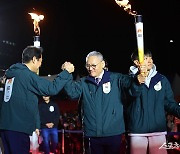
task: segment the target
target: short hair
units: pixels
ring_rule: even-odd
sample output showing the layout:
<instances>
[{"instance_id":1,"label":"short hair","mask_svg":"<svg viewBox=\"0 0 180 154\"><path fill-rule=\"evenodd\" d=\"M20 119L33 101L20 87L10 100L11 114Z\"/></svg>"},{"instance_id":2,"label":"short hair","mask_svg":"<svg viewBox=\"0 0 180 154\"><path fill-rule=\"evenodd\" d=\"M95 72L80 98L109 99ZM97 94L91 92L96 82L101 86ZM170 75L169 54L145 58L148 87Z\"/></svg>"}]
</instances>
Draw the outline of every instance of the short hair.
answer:
<instances>
[{"instance_id":1,"label":"short hair","mask_svg":"<svg viewBox=\"0 0 180 154\"><path fill-rule=\"evenodd\" d=\"M100 52L94 51L90 52L86 57L86 63L88 59L90 56L94 56L98 57L102 62L104 60L103 56Z\"/></svg>"},{"instance_id":2,"label":"short hair","mask_svg":"<svg viewBox=\"0 0 180 154\"><path fill-rule=\"evenodd\" d=\"M131 60L134 61L135 60L139 60L138 52L137 48L136 50L132 52L131 56ZM148 49L147 48L144 52L144 56L152 57L152 54L150 50Z\"/></svg>"},{"instance_id":3,"label":"short hair","mask_svg":"<svg viewBox=\"0 0 180 154\"><path fill-rule=\"evenodd\" d=\"M23 50L22 57L22 63L26 63L30 62L33 58L33 57L37 57L35 58L40 59L42 57L42 53L43 51L42 47L28 46Z\"/></svg>"}]
</instances>

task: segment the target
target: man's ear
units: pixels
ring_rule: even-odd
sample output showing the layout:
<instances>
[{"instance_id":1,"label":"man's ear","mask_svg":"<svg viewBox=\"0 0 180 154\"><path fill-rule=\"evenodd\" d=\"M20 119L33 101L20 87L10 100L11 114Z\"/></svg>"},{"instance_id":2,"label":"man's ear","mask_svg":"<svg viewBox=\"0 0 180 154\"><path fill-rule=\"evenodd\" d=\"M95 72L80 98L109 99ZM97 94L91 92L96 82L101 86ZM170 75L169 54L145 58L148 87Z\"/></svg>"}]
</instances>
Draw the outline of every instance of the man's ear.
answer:
<instances>
[{"instance_id":1,"label":"man's ear","mask_svg":"<svg viewBox=\"0 0 180 154\"><path fill-rule=\"evenodd\" d=\"M36 57L34 56L32 60L32 61L34 64L36 60L37 61Z\"/></svg>"},{"instance_id":2,"label":"man's ear","mask_svg":"<svg viewBox=\"0 0 180 154\"><path fill-rule=\"evenodd\" d=\"M102 68L105 68L105 61L103 59L102 64Z\"/></svg>"}]
</instances>

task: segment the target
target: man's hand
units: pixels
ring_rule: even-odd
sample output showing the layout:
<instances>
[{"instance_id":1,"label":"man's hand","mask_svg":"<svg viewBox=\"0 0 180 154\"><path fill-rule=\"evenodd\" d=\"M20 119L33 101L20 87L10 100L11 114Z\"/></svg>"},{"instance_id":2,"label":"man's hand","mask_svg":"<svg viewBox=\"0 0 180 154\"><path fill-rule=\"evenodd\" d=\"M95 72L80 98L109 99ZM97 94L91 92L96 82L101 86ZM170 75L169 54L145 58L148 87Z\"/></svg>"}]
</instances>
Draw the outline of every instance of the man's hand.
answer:
<instances>
[{"instance_id":1,"label":"man's hand","mask_svg":"<svg viewBox=\"0 0 180 154\"><path fill-rule=\"evenodd\" d=\"M66 70L70 73L74 72L74 65L73 64L69 62L64 62L66 63L62 64L61 68L62 70Z\"/></svg>"},{"instance_id":2,"label":"man's hand","mask_svg":"<svg viewBox=\"0 0 180 154\"><path fill-rule=\"evenodd\" d=\"M35 132L37 135L38 137L40 134L40 133L39 129L36 129Z\"/></svg>"},{"instance_id":3,"label":"man's hand","mask_svg":"<svg viewBox=\"0 0 180 154\"><path fill-rule=\"evenodd\" d=\"M45 125L49 128L53 128L54 124L52 123L48 123Z\"/></svg>"}]
</instances>

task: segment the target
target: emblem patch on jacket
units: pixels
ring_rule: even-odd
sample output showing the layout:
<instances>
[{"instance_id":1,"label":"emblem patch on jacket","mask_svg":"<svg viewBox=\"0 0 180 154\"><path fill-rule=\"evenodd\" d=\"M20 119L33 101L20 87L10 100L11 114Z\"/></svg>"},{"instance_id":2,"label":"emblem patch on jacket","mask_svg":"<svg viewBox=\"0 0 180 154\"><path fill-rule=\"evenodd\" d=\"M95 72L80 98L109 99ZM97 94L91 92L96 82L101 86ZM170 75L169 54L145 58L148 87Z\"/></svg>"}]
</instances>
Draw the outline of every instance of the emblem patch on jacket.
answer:
<instances>
[{"instance_id":1,"label":"emblem patch on jacket","mask_svg":"<svg viewBox=\"0 0 180 154\"><path fill-rule=\"evenodd\" d=\"M50 106L49 109L50 112L54 112L54 106Z\"/></svg>"},{"instance_id":2,"label":"emblem patch on jacket","mask_svg":"<svg viewBox=\"0 0 180 154\"><path fill-rule=\"evenodd\" d=\"M12 93L13 83L15 78L10 78L12 79L7 79L5 85L4 99L4 102L8 102L10 100Z\"/></svg>"},{"instance_id":3,"label":"emblem patch on jacket","mask_svg":"<svg viewBox=\"0 0 180 154\"><path fill-rule=\"evenodd\" d=\"M160 80L154 87L155 90L157 91L161 90L162 87L161 82Z\"/></svg>"},{"instance_id":4,"label":"emblem patch on jacket","mask_svg":"<svg viewBox=\"0 0 180 154\"><path fill-rule=\"evenodd\" d=\"M103 86L103 92L107 94L111 91L111 86L110 82L106 82L108 83L104 83Z\"/></svg>"}]
</instances>

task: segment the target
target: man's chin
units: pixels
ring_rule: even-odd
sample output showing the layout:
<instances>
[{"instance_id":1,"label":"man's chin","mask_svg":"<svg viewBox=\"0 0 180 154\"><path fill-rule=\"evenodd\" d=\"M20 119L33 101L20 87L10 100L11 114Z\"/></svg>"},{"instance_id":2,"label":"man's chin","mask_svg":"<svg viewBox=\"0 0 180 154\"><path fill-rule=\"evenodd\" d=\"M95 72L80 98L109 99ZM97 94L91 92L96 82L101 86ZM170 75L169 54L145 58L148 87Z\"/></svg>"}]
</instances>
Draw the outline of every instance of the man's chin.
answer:
<instances>
[{"instance_id":1,"label":"man's chin","mask_svg":"<svg viewBox=\"0 0 180 154\"><path fill-rule=\"evenodd\" d=\"M89 75L92 77L95 77L95 75L90 73Z\"/></svg>"}]
</instances>

